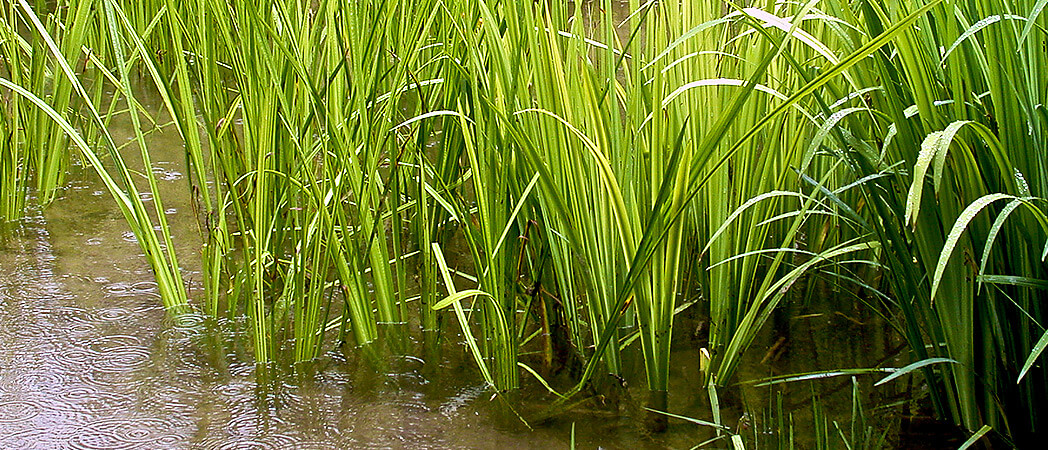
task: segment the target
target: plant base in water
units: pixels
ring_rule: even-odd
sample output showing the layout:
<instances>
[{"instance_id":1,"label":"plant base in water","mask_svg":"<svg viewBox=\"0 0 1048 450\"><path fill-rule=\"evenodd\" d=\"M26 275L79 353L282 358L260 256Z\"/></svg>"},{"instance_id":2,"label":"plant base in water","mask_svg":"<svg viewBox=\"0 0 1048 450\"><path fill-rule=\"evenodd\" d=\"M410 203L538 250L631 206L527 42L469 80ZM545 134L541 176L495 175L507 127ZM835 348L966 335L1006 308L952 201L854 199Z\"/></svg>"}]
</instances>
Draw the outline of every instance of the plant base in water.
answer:
<instances>
[{"instance_id":1,"label":"plant base in water","mask_svg":"<svg viewBox=\"0 0 1048 450\"><path fill-rule=\"evenodd\" d=\"M667 416L653 411L648 411L645 423L648 430L654 433L660 433L665 431L667 427ZM668 410L668 391L649 391L648 409L665 412Z\"/></svg>"}]
</instances>

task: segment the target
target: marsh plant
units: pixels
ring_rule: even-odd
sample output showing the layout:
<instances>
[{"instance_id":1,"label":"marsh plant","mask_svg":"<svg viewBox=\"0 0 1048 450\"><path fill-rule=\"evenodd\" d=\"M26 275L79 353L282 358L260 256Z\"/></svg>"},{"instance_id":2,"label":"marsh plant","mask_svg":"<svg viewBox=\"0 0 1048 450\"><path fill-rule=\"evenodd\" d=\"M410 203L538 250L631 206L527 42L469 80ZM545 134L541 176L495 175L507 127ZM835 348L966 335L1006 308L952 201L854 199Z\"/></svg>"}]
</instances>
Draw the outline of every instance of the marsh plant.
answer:
<instances>
[{"instance_id":1,"label":"marsh plant","mask_svg":"<svg viewBox=\"0 0 1048 450\"><path fill-rule=\"evenodd\" d=\"M569 2L345 0L145 0L11 1L4 6L1 25L0 218L17 221L28 195L44 205L54 200L72 158L82 158L99 174L123 212L157 277L164 304L174 316L202 313L217 323L247 323L255 363L309 365L334 347L371 354L379 341L405 341L417 329L431 352L442 339L462 342L492 390L510 394L532 377L564 404L610 374L623 378L626 355L639 355L651 409L667 412L674 327L684 310L706 323L696 349L707 390L733 390L747 352L788 296L804 299L809 279L832 283L865 302L908 344L909 368L896 372L926 385L936 415L973 431L1020 439L1042 429L1045 419L1035 405L1047 395L1048 375L1038 364L1048 340L1043 324L1048 184L1044 0L812 1ZM145 134L164 126L182 136L199 225L204 292L189 299L153 173ZM127 146L114 143L107 126L117 116L128 116L136 136ZM142 107L142 96L160 99L160 112ZM138 150L143 167L131 167L123 156ZM653 425L660 429L671 415L657 414ZM863 428L860 439L882 436Z\"/></svg>"}]
</instances>

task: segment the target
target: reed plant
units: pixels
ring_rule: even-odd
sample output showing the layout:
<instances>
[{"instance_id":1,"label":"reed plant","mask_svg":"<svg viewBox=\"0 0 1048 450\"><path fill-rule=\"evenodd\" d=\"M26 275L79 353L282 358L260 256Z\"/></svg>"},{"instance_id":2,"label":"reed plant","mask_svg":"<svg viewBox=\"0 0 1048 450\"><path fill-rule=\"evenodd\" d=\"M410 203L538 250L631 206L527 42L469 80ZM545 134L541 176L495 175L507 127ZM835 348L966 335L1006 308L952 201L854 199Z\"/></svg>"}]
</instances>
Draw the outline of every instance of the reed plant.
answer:
<instances>
[{"instance_id":1,"label":"reed plant","mask_svg":"<svg viewBox=\"0 0 1048 450\"><path fill-rule=\"evenodd\" d=\"M328 325L341 322L360 346L376 340L378 324L403 324L406 293L401 239L403 196L392 194L401 190L408 146L415 145L409 125L404 125L403 100L422 89L412 90L413 77L426 75L422 50L436 14L425 5L394 2L372 4L332 1L311 5L281 1L261 10L246 4L205 1L181 5L170 33L182 46L200 52L192 63L176 62L176 75L180 81L185 116L192 114L194 99L208 129L207 145L190 145L208 234L209 311L229 317L237 315L242 301L252 317L256 361L272 361L273 333L289 324L288 336L294 336L296 361L315 359ZM214 29L185 26L199 20L224 24ZM335 285L343 298L342 308L331 308ZM189 93L190 86L202 93L195 100ZM341 320L329 314L341 310Z\"/></svg>"},{"instance_id":2,"label":"reed plant","mask_svg":"<svg viewBox=\"0 0 1048 450\"><path fill-rule=\"evenodd\" d=\"M1040 428L1047 373L1036 366L1047 343L1039 297L1044 288L1045 194L1045 19L1043 0L1007 0L894 2L630 2L624 13L612 0L586 2L273 0L261 4L240 0L64 1L52 10L20 0L5 6L0 31L4 95L0 115L0 218L16 219L30 190L45 204L60 190L73 147L95 168L125 215L157 277L165 305L177 315L195 308L224 324L247 317L254 361L308 363L339 342L370 352L381 336L407 343L401 330L417 324L431 349L454 321L486 381L499 391L517 390L524 372L567 399L606 375L624 377L625 348L640 345L651 409L666 412L676 316L690 306L709 326L700 344L707 389L730 389L747 350L794 288L813 275L872 293L874 306L908 342L913 360L943 362L919 365L937 411L974 431L989 427L1006 436ZM202 246L203 299L188 299L153 173L145 133L161 125L135 99L154 94L184 142ZM549 375L557 351L573 383L557 390L526 355L538 346ZM113 141L107 123L119 114L128 114L136 137L125 149ZM132 169L123 155L137 149L144 166ZM137 194L152 191L152 206Z\"/></svg>"},{"instance_id":3,"label":"reed plant","mask_svg":"<svg viewBox=\"0 0 1048 450\"><path fill-rule=\"evenodd\" d=\"M105 18L95 17L107 25L96 38L105 38L110 46L108 54L115 59L116 73L106 72L118 84L116 101L122 97L126 102L135 134L134 144L139 147L144 169L134 170L128 166L106 126L110 113L104 117L68 61L79 54L85 42L77 33L62 39L66 52L58 44L33 7L23 0L17 3L17 17L20 22L26 24L33 44L16 49L30 52L26 58L35 62L36 70L28 70L29 88L6 78L0 78L0 84L23 100L38 113L40 131L56 138L69 139L106 185L131 228L156 277L161 298L166 308L177 318L188 311L186 292L161 201L154 195L158 192L156 176L152 169L135 96L132 91L125 39L141 52L140 42L126 28L126 18L112 3L104 2L98 5ZM112 158L112 170L103 162L96 150L70 121L69 98L75 94L84 106L87 124L99 137L106 156ZM47 200L65 170L49 166L48 183L37 187ZM154 194L152 211L147 207L134 178L136 173L142 174L148 184L147 191ZM65 95L48 96L49 102L36 93L50 92L31 82L43 83L44 79L58 92L69 92ZM64 146L56 146L56 153L43 155L43 159L63 160L68 164ZM86 28L80 13L67 26ZM7 22L7 36L13 38L19 29L11 22ZM25 76L22 66L14 65L8 71ZM155 73L148 58L141 57L142 64ZM90 5L78 4L74 11L90 10ZM53 142L38 138L27 142ZM10 19L16 17L13 4Z\"/></svg>"},{"instance_id":4,"label":"reed plant","mask_svg":"<svg viewBox=\"0 0 1048 450\"><path fill-rule=\"evenodd\" d=\"M866 217L858 227L885 247L876 257L887 266L889 308L916 359L947 358L957 363L924 370L936 411L975 432L985 425L1006 436L1023 437L1040 428L1043 420L1034 405L1043 395L1043 372L1027 372L1038 352L1033 337L1040 334L1041 313L1037 303L1044 267L1041 249L1044 241L1043 206L1038 199L1044 184L1042 141L1044 81L1039 69L1043 63L1044 33L1038 34L1041 6L1034 2L1000 1L938 4L890 46L862 63L860 86L871 88L859 109L839 108L830 112L839 117L860 113L873 120L846 119L834 124L836 141L824 157L844 162L862 195L849 201L829 197ZM913 11L909 5L863 2L853 9L838 8L841 18L875 32Z\"/></svg>"},{"instance_id":5,"label":"reed plant","mask_svg":"<svg viewBox=\"0 0 1048 450\"><path fill-rule=\"evenodd\" d=\"M42 111L26 101L7 98L5 119L9 125L16 127L9 130L10 166L4 170L11 183L4 183L10 209L4 215L12 220L21 217L20 199L25 195L24 186L33 179L37 198L45 204L53 200L64 181L70 159L69 144L63 130ZM21 12L17 2L8 2L4 9L2 28L4 72L9 79L35 93L48 93L47 99L56 110L65 113L75 93L69 80L53 72L48 60L52 56L42 39L24 39L22 32L31 32L33 27ZM86 2L57 9L55 14L46 16L41 26L50 35L54 36L58 52L67 64L75 67L83 59L80 46L86 40L89 26L97 24L96 17L90 10L90 5Z\"/></svg>"},{"instance_id":6,"label":"reed plant","mask_svg":"<svg viewBox=\"0 0 1048 450\"><path fill-rule=\"evenodd\" d=\"M19 118L21 99L5 97L0 112L0 222L14 221L20 218L25 207L25 200L28 195L27 184L28 179L26 163L29 159L25 153L24 139Z\"/></svg>"},{"instance_id":7,"label":"reed plant","mask_svg":"<svg viewBox=\"0 0 1048 450\"><path fill-rule=\"evenodd\" d=\"M804 146L794 136L816 131L808 96L840 79L851 84L846 70L902 31L916 14L843 57L835 54L800 25L812 12L810 3L794 11L776 11L792 20L753 7L727 12L717 3L684 6L636 4L622 44L609 12L592 33L578 10L569 23L555 5L524 17L543 33L527 54L539 57L511 61L531 79L535 106L512 111L516 143L541 176L539 201L549 224L547 241L561 253L557 277L562 292L585 294L594 346L581 382L586 383L600 363L616 374L618 348L633 339L619 340L620 326L632 316L643 349L652 407L665 409L672 327L682 280L681 255L700 251L712 257L698 266L712 270L704 279L713 326L711 382L729 384L738 362L789 286L803 274L824 263L869 248L868 244L844 241L809 262L786 267L783 252L813 213L782 214L789 200L810 209L814 199L775 191L794 182L784 168L801 164ZM796 62L801 57L826 64L820 76L812 76ZM761 255L776 254L769 266ZM494 68L510 65L495 59ZM780 124L777 130L766 129L769 123ZM581 262L567 265L569 255ZM513 55L511 49L492 54Z\"/></svg>"}]
</instances>

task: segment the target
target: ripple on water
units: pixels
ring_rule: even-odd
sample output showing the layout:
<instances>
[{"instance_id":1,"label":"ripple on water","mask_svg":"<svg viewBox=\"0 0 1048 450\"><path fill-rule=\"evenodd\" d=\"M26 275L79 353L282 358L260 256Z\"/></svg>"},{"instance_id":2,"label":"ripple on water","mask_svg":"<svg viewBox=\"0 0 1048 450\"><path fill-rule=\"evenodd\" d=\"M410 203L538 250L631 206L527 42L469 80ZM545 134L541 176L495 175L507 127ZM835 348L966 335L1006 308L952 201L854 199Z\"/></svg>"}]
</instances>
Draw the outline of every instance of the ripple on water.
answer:
<instances>
[{"instance_id":1,"label":"ripple on water","mask_svg":"<svg viewBox=\"0 0 1048 450\"><path fill-rule=\"evenodd\" d=\"M137 245L138 241L137 238L133 232L129 231L122 233L122 240L129 243L136 243Z\"/></svg>"},{"instance_id":2,"label":"ripple on water","mask_svg":"<svg viewBox=\"0 0 1048 450\"><path fill-rule=\"evenodd\" d=\"M8 397L0 398L0 427L4 424L18 424L33 418L40 414L44 409L44 404L38 400L21 398L17 399Z\"/></svg>"},{"instance_id":3,"label":"ripple on water","mask_svg":"<svg viewBox=\"0 0 1048 450\"><path fill-rule=\"evenodd\" d=\"M50 315L56 319L57 325L64 333L74 337L81 337L95 335L97 334L97 325L99 321L92 312L83 308L71 306L56 306L50 310Z\"/></svg>"},{"instance_id":4,"label":"ripple on water","mask_svg":"<svg viewBox=\"0 0 1048 450\"><path fill-rule=\"evenodd\" d=\"M226 383L216 385L211 391L222 399L228 402L238 402L245 398L254 396L255 383L244 379L233 379Z\"/></svg>"},{"instance_id":5,"label":"ripple on water","mask_svg":"<svg viewBox=\"0 0 1048 450\"><path fill-rule=\"evenodd\" d=\"M97 310L96 314L99 319L108 322L115 322L125 320L132 315L132 312L126 308L116 306L114 307L108 307Z\"/></svg>"},{"instance_id":6,"label":"ripple on water","mask_svg":"<svg viewBox=\"0 0 1048 450\"><path fill-rule=\"evenodd\" d=\"M446 417L451 417L458 412L459 409L471 403L488 390L482 385L466 386L456 394L442 403L439 408L439 412Z\"/></svg>"},{"instance_id":7,"label":"ripple on water","mask_svg":"<svg viewBox=\"0 0 1048 450\"><path fill-rule=\"evenodd\" d=\"M49 308L50 315L56 318L72 322L91 322L91 313L86 309L81 307L66 305L62 305L60 306L53 306Z\"/></svg>"},{"instance_id":8,"label":"ripple on water","mask_svg":"<svg viewBox=\"0 0 1048 450\"><path fill-rule=\"evenodd\" d=\"M0 448L9 449L34 449L58 447L59 445L52 445L51 438L52 434L44 430L34 429L24 429L15 431L10 430L0 431Z\"/></svg>"},{"instance_id":9,"label":"ripple on water","mask_svg":"<svg viewBox=\"0 0 1048 450\"><path fill-rule=\"evenodd\" d=\"M204 382L193 376L180 375L176 377L151 377L147 382L136 389L136 394L144 410L172 412L176 411L187 412L198 411L202 403L211 401L204 386Z\"/></svg>"},{"instance_id":10,"label":"ripple on water","mask_svg":"<svg viewBox=\"0 0 1048 450\"><path fill-rule=\"evenodd\" d=\"M42 339L49 334L43 328L34 324L28 324L23 322L21 323L4 324L7 332L15 338L12 344L16 347L27 348L31 348L41 343Z\"/></svg>"},{"instance_id":11,"label":"ripple on water","mask_svg":"<svg viewBox=\"0 0 1048 450\"><path fill-rule=\"evenodd\" d=\"M158 418L140 418L132 419L113 418L93 421L79 427L70 439L69 443L70 447L80 450L115 450L149 448L169 448L185 441L186 437L171 431L175 424Z\"/></svg>"},{"instance_id":12,"label":"ripple on water","mask_svg":"<svg viewBox=\"0 0 1048 450\"><path fill-rule=\"evenodd\" d=\"M133 290L132 283L124 282L112 282L104 285L103 289L108 297L124 297L133 295Z\"/></svg>"},{"instance_id":13,"label":"ripple on water","mask_svg":"<svg viewBox=\"0 0 1048 450\"><path fill-rule=\"evenodd\" d=\"M59 372L51 370L39 370L37 371L24 371L16 375L8 388L8 382L0 386L0 391L21 392L45 392L55 390L61 387L65 382L65 377Z\"/></svg>"},{"instance_id":14,"label":"ripple on water","mask_svg":"<svg viewBox=\"0 0 1048 450\"><path fill-rule=\"evenodd\" d=\"M104 353L112 350L130 347L143 347L140 337L132 335L123 335L115 334L111 335L102 336L89 340L87 346L93 351L99 353Z\"/></svg>"},{"instance_id":15,"label":"ripple on water","mask_svg":"<svg viewBox=\"0 0 1048 450\"><path fill-rule=\"evenodd\" d=\"M117 347L104 351L96 361L94 368L97 372L113 374L123 374L133 370L147 366L151 361L151 354L149 350L143 347L129 347Z\"/></svg>"},{"instance_id":16,"label":"ripple on water","mask_svg":"<svg viewBox=\"0 0 1048 450\"><path fill-rule=\"evenodd\" d=\"M271 424L255 415L249 410L245 411L231 411L232 415L224 425L225 432L229 436L246 439L253 438L265 433L265 431Z\"/></svg>"},{"instance_id":17,"label":"ripple on water","mask_svg":"<svg viewBox=\"0 0 1048 450\"><path fill-rule=\"evenodd\" d=\"M270 433L264 436L252 437L237 437L233 439L214 439L203 443L202 447L217 450L285 450L291 448L296 444L295 439L287 435Z\"/></svg>"},{"instance_id":18,"label":"ripple on water","mask_svg":"<svg viewBox=\"0 0 1048 450\"><path fill-rule=\"evenodd\" d=\"M344 448L350 448L344 443L337 444L328 442L316 441L302 441L291 444L287 449L290 450L334 450Z\"/></svg>"},{"instance_id":19,"label":"ripple on water","mask_svg":"<svg viewBox=\"0 0 1048 450\"><path fill-rule=\"evenodd\" d=\"M137 295L148 294L158 294L159 292L157 283L152 281L141 281L131 284L132 291Z\"/></svg>"},{"instance_id":20,"label":"ripple on water","mask_svg":"<svg viewBox=\"0 0 1048 450\"><path fill-rule=\"evenodd\" d=\"M112 335L99 337L87 341L85 350L88 354L86 363L76 370L82 375L81 379L85 384L97 387L101 390L107 390L117 382L125 391L128 386L141 384L145 381L140 377L128 376L138 370L148 366L152 363L152 355L149 349L143 345L138 337L126 335Z\"/></svg>"},{"instance_id":21,"label":"ripple on water","mask_svg":"<svg viewBox=\"0 0 1048 450\"><path fill-rule=\"evenodd\" d=\"M103 289L107 298L140 297L159 297L159 289L157 283L149 281L145 281L133 283L117 281L104 284Z\"/></svg>"},{"instance_id":22,"label":"ripple on water","mask_svg":"<svg viewBox=\"0 0 1048 450\"><path fill-rule=\"evenodd\" d=\"M71 345L66 347L58 349L52 353L43 355L46 361L52 366L54 370L65 372L77 372L82 371L85 367L89 367L96 355L96 353L86 348Z\"/></svg>"},{"instance_id":23,"label":"ripple on water","mask_svg":"<svg viewBox=\"0 0 1048 450\"><path fill-rule=\"evenodd\" d=\"M176 170L169 169L161 167L154 167L153 171L160 180L167 181L173 181L181 179L184 175L182 173Z\"/></svg>"},{"instance_id":24,"label":"ripple on water","mask_svg":"<svg viewBox=\"0 0 1048 450\"><path fill-rule=\"evenodd\" d=\"M56 393L56 398L61 401L73 407L84 409L85 411L112 410L126 407L134 404L135 400L133 396L110 391L103 390L91 385L72 385L64 388Z\"/></svg>"},{"instance_id":25,"label":"ripple on water","mask_svg":"<svg viewBox=\"0 0 1048 450\"><path fill-rule=\"evenodd\" d=\"M175 318L173 326L169 327L165 332L172 330L168 333L174 335L183 334L188 337L199 335L204 329L207 322L207 318L204 314L192 313L184 313Z\"/></svg>"},{"instance_id":26,"label":"ripple on water","mask_svg":"<svg viewBox=\"0 0 1048 450\"><path fill-rule=\"evenodd\" d=\"M255 368L254 364L246 363L236 363L234 364L230 364L228 369L231 376L238 378L254 378Z\"/></svg>"},{"instance_id":27,"label":"ripple on water","mask_svg":"<svg viewBox=\"0 0 1048 450\"><path fill-rule=\"evenodd\" d=\"M6 302L18 298L13 293L16 289L15 287L9 284L3 283L5 284L0 284L0 302Z\"/></svg>"},{"instance_id":28,"label":"ripple on water","mask_svg":"<svg viewBox=\"0 0 1048 450\"><path fill-rule=\"evenodd\" d=\"M189 328L184 328L176 326L169 327L165 327L157 334L159 343L160 342L165 346L169 346L172 348L184 347L184 344L190 344L198 333L194 330Z\"/></svg>"}]
</instances>

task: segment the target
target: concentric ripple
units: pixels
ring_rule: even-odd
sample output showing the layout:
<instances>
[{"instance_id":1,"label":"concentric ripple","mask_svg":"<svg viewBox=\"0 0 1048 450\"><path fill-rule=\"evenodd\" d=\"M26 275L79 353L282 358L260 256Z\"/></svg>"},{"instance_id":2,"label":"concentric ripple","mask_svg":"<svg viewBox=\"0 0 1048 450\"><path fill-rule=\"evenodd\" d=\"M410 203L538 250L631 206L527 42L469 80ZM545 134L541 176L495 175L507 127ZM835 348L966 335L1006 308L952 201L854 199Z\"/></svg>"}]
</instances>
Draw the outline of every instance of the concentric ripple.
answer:
<instances>
[{"instance_id":1,"label":"concentric ripple","mask_svg":"<svg viewBox=\"0 0 1048 450\"><path fill-rule=\"evenodd\" d=\"M213 448L217 450L285 450L291 448L295 445L295 439L285 435L271 434L266 436L254 437L241 437L231 440L225 440L221 442L210 442L205 444L207 448Z\"/></svg>"},{"instance_id":2,"label":"concentric ripple","mask_svg":"<svg viewBox=\"0 0 1048 450\"><path fill-rule=\"evenodd\" d=\"M101 354L94 366L97 371L103 373L121 374L139 368L146 366L150 363L151 354L149 350L143 347L129 347L119 347L110 349Z\"/></svg>"},{"instance_id":3,"label":"concentric ripple","mask_svg":"<svg viewBox=\"0 0 1048 450\"><path fill-rule=\"evenodd\" d=\"M104 286L104 290L107 296L112 297L124 297L134 295L133 286L131 283L123 282L113 282Z\"/></svg>"},{"instance_id":4,"label":"concentric ripple","mask_svg":"<svg viewBox=\"0 0 1048 450\"><path fill-rule=\"evenodd\" d=\"M89 349L77 347L69 347L55 352L43 355L45 360L50 364L63 371L78 368L86 367L97 354Z\"/></svg>"},{"instance_id":5,"label":"concentric ripple","mask_svg":"<svg viewBox=\"0 0 1048 450\"><path fill-rule=\"evenodd\" d=\"M116 349L128 347L142 347L141 338L131 335L109 335L98 337L88 341L88 347L93 351L100 353L104 353Z\"/></svg>"},{"instance_id":6,"label":"concentric ripple","mask_svg":"<svg viewBox=\"0 0 1048 450\"><path fill-rule=\"evenodd\" d=\"M122 408L131 405L134 401L134 397L128 394L104 391L92 386L83 385L79 386L72 386L66 387L57 393L56 398L69 405L73 405L90 410L104 410Z\"/></svg>"},{"instance_id":7,"label":"concentric ripple","mask_svg":"<svg viewBox=\"0 0 1048 450\"><path fill-rule=\"evenodd\" d=\"M98 318L104 321L113 322L124 320L133 313L127 309L122 307L117 306L115 307L109 307L98 310L97 313Z\"/></svg>"},{"instance_id":8,"label":"concentric ripple","mask_svg":"<svg viewBox=\"0 0 1048 450\"><path fill-rule=\"evenodd\" d=\"M223 400L239 400L239 399L252 396L256 386L254 382L243 380L235 379L222 384L217 385L211 390Z\"/></svg>"},{"instance_id":9,"label":"concentric ripple","mask_svg":"<svg viewBox=\"0 0 1048 450\"><path fill-rule=\"evenodd\" d=\"M6 382L0 385L0 391L37 392L60 388L65 382L65 377L61 374L53 371L38 370L22 372L16 375L8 386Z\"/></svg>"},{"instance_id":10,"label":"concentric ripple","mask_svg":"<svg viewBox=\"0 0 1048 450\"><path fill-rule=\"evenodd\" d=\"M39 401L23 399L0 398L0 424L20 423L36 416L44 409L44 405Z\"/></svg>"},{"instance_id":11,"label":"concentric ripple","mask_svg":"<svg viewBox=\"0 0 1048 450\"><path fill-rule=\"evenodd\" d=\"M104 419L91 422L80 427L74 434L69 443L72 448L80 450L117 450L145 448L167 448L184 441L186 437L169 432L174 425L158 418L141 418L137 419Z\"/></svg>"}]
</instances>

